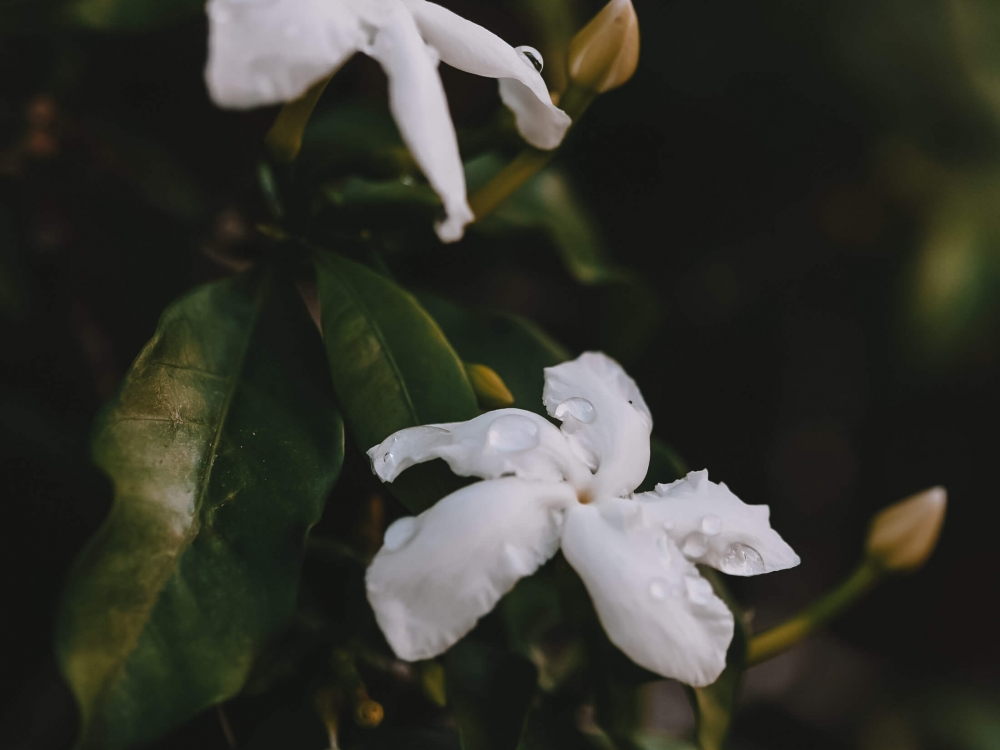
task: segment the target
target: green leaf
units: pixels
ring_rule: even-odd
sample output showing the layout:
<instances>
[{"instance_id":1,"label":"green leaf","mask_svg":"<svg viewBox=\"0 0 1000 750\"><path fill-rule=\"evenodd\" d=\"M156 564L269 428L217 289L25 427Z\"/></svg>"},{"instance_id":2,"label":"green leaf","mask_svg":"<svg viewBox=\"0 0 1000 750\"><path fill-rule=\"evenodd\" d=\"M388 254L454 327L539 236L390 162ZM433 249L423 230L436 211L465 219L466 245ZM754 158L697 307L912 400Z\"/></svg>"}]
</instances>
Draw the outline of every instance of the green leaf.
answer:
<instances>
[{"instance_id":1,"label":"green leaf","mask_svg":"<svg viewBox=\"0 0 1000 750\"><path fill-rule=\"evenodd\" d=\"M459 729L463 750L514 750L518 745L524 723L536 691L537 675L535 667L525 658L468 636L451 649L444 658L447 694Z\"/></svg>"},{"instance_id":2,"label":"green leaf","mask_svg":"<svg viewBox=\"0 0 1000 750\"><path fill-rule=\"evenodd\" d=\"M63 7L62 14L66 19L79 25L102 31L141 31L174 24L204 12L205 0L72 0Z\"/></svg>"},{"instance_id":3,"label":"green leaf","mask_svg":"<svg viewBox=\"0 0 1000 750\"><path fill-rule=\"evenodd\" d=\"M544 415L542 401L543 369L560 363L572 357L568 351L527 320L510 314L492 311L470 311L443 299L429 294L419 294L418 298L423 306L431 313L457 351L465 361L481 363L493 369L501 378L514 397L514 406Z\"/></svg>"},{"instance_id":4,"label":"green leaf","mask_svg":"<svg viewBox=\"0 0 1000 750\"><path fill-rule=\"evenodd\" d=\"M152 740L203 709L235 694L243 687L256 652L293 612L306 535L321 513L343 459L343 425L335 408L316 332L291 284L266 272L237 277L203 287L167 308L153 337L131 367L119 391L97 422L93 444L94 461L114 480L115 498L109 517L81 555L69 583L58 622L56 648L61 667L79 702L82 718L80 748L125 748Z\"/></svg>"},{"instance_id":5,"label":"green leaf","mask_svg":"<svg viewBox=\"0 0 1000 750\"><path fill-rule=\"evenodd\" d=\"M711 582L717 595L724 600L733 612L735 623L734 636L727 653L725 669L715 683L703 688L689 688L688 692L695 714L695 727L694 740L699 750L723 750L729 734L745 668L747 644L747 634L743 622L742 612L714 571L699 565L700 573Z\"/></svg>"},{"instance_id":6,"label":"green leaf","mask_svg":"<svg viewBox=\"0 0 1000 750\"><path fill-rule=\"evenodd\" d=\"M367 450L398 430L417 425L468 420L479 414L476 398L463 364L436 323L412 295L367 267L329 252L316 257L318 295L321 303L324 340L337 397L351 433L362 450ZM463 484L439 461L410 469L388 487L414 513L420 512Z\"/></svg>"}]
</instances>

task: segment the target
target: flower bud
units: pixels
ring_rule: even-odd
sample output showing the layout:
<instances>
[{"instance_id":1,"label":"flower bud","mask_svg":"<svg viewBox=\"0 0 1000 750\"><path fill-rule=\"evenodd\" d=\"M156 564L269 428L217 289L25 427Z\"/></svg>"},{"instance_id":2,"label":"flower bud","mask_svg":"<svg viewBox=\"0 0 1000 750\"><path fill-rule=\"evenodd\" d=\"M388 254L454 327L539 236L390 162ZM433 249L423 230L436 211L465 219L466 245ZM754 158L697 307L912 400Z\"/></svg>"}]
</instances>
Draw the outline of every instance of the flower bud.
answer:
<instances>
[{"instance_id":1,"label":"flower bud","mask_svg":"<svg viewBox=\"0 0 1000 750\"><path fill-rule=\"evenodd\" d=\"M481 364L465 363L465 370L470 383L481 407L488 409L494 409L508 407L514 404L514 398L502 379L493 369Z\"/></svg>"},{"instance_id":2,"label":"flower bud","mask_svg":"<svg viewBox=\"0 0 1000 750\"><path fill-rule=\"evenodd\" d=\"M931 555L936 545L944 519L947 500L946 490L942 487L934 487L903 500L883 510L873 518L866 543L867 554L889 571L910 572L922 566Z\"/></svg>"},{"instance_id":3,"label":"flower bud","mask_svg":"<svg viewBox=\"0 0 1000 750\"><path fill-rule=\"evenodd\" d=\"M631 0L611 0L571 41L569 49L569 78L574 83L599 94L622 85L630 79L637 67L640 43L638 20Z\"/></svg>"}]
</instances>

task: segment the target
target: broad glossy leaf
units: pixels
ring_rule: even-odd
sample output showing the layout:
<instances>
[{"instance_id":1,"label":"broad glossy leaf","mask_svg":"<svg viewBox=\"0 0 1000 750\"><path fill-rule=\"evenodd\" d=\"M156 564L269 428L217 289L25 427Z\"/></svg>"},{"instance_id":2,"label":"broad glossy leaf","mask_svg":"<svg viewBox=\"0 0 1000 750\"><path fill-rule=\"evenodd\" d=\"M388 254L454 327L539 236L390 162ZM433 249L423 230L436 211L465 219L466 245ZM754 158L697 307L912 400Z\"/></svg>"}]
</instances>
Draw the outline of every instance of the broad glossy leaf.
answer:
<instances>
[{"instance_id":1,"label":"broad glossy leaf","mask_svg":"<svg viewBox=\"0 0 1000 750\"><path fill-rule=\"evenodd\" d=\"M349 428L360 449L367 450L397 430L422 424L468 420L479 414L476 398L460 359L435 321L411 294L380 274L364 266L329 252L316 257L318 295L321 303L324 340L337 398ZM441 461L411 468L388 487L414 514L425 509L461 484Z\"/></svg>"},{"instance_id":2,"label":"broad glossy leaf","mask_svg":"<svg viewBox=\"0 0 1000 750\"><path fill-rule=\"evenodd\" d=\"M208 285L173 304L163 315L156 332L132 366L117 395L98 420L93 441L94 460L113 480L116 496L109 517L81 555L68 586L58 623L56 647L62 670L77 697L82 713L81 748L126 748L149 741L208 706L232 696L243 687L256 652L293 612L306 534L319 517L343 458L343 425L334 404L317 334L290 282L259 272Z\"/></svg>"},{"instance_id":3,"label":"broad glossy leaf","mask_svg":"<svg viewBox=\"0 0 1000 750\"><path fill-rule=\"evenodd\" d=\"M725 669L716 682L704 688L688 688L689 695L695 714L695 743L700 750L723 750L729 734L745 668L747 639L741 610L729 593L716 572L699 565L700 573L711 582L716 592L732 610L735 620L734 636L727 653Z\"/></svg>"}]
</instances>

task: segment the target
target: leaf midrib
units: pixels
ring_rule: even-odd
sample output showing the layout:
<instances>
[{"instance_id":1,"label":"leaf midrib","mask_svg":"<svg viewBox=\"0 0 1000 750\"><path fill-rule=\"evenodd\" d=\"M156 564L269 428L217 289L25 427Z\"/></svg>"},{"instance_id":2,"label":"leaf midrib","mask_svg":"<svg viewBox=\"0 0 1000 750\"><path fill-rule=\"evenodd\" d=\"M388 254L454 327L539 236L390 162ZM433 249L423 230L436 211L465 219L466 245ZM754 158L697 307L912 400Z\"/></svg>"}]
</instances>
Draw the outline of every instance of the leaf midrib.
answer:
<instances>
[{"instance_id":1,"label":"leaf midrib","mask_svg":"<svg viewBox=\"0 0 1000 750\"><path fill-rule=\"evenodd\" d=\"M204 499L207 495L212 473L226 422L240 379L256 326L259 319L265 297L270 288L271 278L269 274L261 280L253 301L253 312L247 325L247 333L236 358L232 376L226 379L230 381L218 416L209 450L209 458L205 466L195 497L194 521L170 558L174 562L165 568L177 568L182 555L201 531L202 522L201 515ZM109 673L99 694L103 695L116 684L130 658L138 646L151 621L151 615L157 604L165 584L172 577L169 573L161 578L159 586L147 604L142 626L137 631L128 648L120 653L115 669ZM209 374L196 368L184 368L200 374ZM156 361L156 367L164 364Z\"/></svg>"},{"instance_id":2,"label":"leaf midrib","mask_svg":"<svg viewBox=\"0 0 1000 750\"><path fill-rule=\"evenodd\" d=\"M381 328L373 316L370 310L359 293L352 285L346 274L337 273L345 289L351 297L356 307L360 309L367 324L378 341L380 351L392 370L404 398L406 406L409 412L414 425L420 425L420 419L400 367L397 364Z\"/></svg>"}]
</instances>

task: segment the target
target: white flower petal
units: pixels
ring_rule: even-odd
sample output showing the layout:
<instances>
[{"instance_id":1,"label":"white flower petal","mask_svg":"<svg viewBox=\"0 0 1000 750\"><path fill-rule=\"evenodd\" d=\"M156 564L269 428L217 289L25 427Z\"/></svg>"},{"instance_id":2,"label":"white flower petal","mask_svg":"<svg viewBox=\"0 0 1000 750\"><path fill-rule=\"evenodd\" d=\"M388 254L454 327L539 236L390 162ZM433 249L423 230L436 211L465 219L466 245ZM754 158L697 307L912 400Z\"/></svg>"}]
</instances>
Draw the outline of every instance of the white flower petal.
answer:
<instances>
[{"instance_id":1,"label":"white flower petal","mask_svg":"<svg viewBox=\"0 0 1000 750\"><path fill-rule=\"evenodd\" d=\"M290 101L299 97L312 85L338 68L344 61L366 43L359 18L346 4L337 0L209 0L207 7L209 19L209 49L205 75L211 97L221 107L246 108Z\"/></svg>"},{"instance_id":2,"label":"white flower petal","mask_svg":"<svg viewBox=\"0 0 1000 750\"><path fill-rule=\"evenodd\" d=\"M611 641L635 662L656 673L696 686L712 684L724 668L726 652L734 632L734 619L729 609L667 535L643 524L643 505L632 500L614 499L571 508L567 514L562 543L563 554L580 575L590 593L601 622Z\"/></svg>"},{"instance_id":3,"label":"white flower petal","mask_svg":"<svg viewBox=\"0 0 1000 750\"><path fill-rule=\"evenodd\" d=\"M569 362L545 369L544 404L549 414L562 421L562 429L568 435L571 445L580 457L594 472L593 497L598 498L627 496L642 482L648 469L650 452L649 439L652 428L652 417L635 383L624 371L619 364L602 353L588 352Z\"/></svg>"},{"instance_id":4,"label":"white flower petal","mask_svg":"<svg viewBox=\"0 0 1000 750\"><path fill-rule=\"evenodd\" d=\"M456 474L490 479L510 475L529 480L555 482L569 480L578 488L589 479L590 473L572 454L564 435L546 419L527 411L511 408L492 411L465 422L428 425L401 430L368 451L373 469L382 481L391 482L403 471L413 465L438 458L444 459Z\"/></svg>"},{"instance_id":5,"label":"white flower petal","mask_svg":"<svg viewBox=\"0 0 1000 750\"><path fill-rule=\"evenodd\" d=\"M799 564L800 558L792 549L771 527L769 521L769 507L765 505L747 505L734 495L724 483L717 484L708 480L708 471L689 472L686 478L667 484L657 485L655 491L635 496L643 505L647 518L663 526L690 560L710 566L730 575L747 576L787 569Z\"/></svg>"},{"instance_id":6,"label":"white flower petal","mask_svg":"<svg viewBox=\"0 0 1000 750\"><path fill-rule=\"evenodd\" d=\"M530 144L543 149L552 149L560 144L571 123L569 116L553 104L548 90L538 70L523 54L486 29L463 18L437 4L419 0L405 0L419 26L424 39L437 50L445 63L469 73L499 79L500 93L503 102L514 112L519 131Z\"/></svg>"},{"instance_id":7,"label":"white flower petal","mask_svg":"<svg viewBox=\"0 0 1000 750\"><path fill-rule=\"evenodd\" d=\"M452 242L462 238L464 227L474 219L467 201L465 179L456 136L444 91L437 69L437 56L423 41L413 18L403 5L399 5L384 20L371 46L363 50L381 64L389 80L390 107L402 137L433 188L444 204L446 218L435 227L442 242Z\"/></svg>"},{"instance_id":8,"label":"white flower petal","mask_svg":"<svg viewBox=\"0 0 1000 750\"><path fill-rule=\"evenodd\" d=\"M575 492L565 483L528 482L512 477L476 483L453 493L419 516L401 519L387 529L384 546L376 556L366 575L367 593L379 625L398 657L412 661L437 656L472 629L479 618L489 612L519 579L532 573L557 552L566 507L575 501Z\"/></svg>"}]
</instances>

